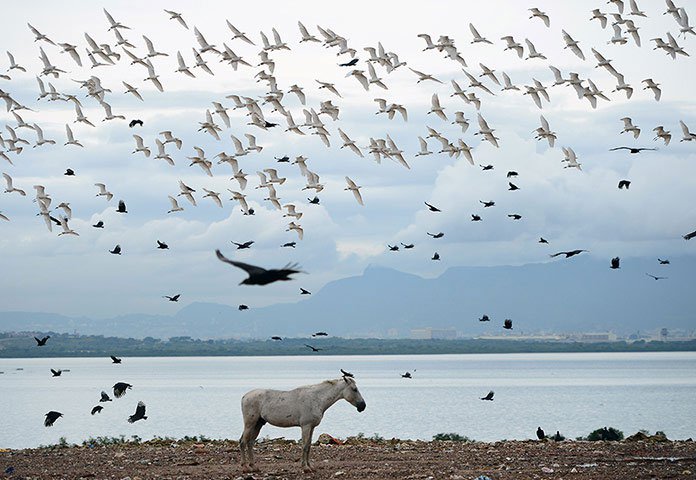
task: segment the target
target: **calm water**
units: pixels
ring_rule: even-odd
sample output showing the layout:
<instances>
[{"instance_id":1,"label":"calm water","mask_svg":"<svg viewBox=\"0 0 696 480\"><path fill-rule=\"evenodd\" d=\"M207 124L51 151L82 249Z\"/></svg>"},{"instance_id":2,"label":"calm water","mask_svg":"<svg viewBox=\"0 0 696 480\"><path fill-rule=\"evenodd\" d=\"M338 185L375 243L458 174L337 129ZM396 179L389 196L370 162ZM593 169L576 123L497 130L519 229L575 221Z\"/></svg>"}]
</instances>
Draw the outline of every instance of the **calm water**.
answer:
<instances>
[{"instance_id":1,"label":"calm water","mask_svg":"<svg viewBox=\"0 0 696 480\"><path fill-rule=\"evenodd\" d=\"M339 376L339 367L354 372L368 408L361 414L343 400L328 410L314 437L323 432L342 437L364 432L368 437L376 433L387 438L429 439L438 432L456 432L477 440L524 439L534 437L537 425L552 433L559 430L568 437L577 437L603 426L614 426L629 434L641 429L662 430L674 440L696 436L696 353L632 353L437 355L401 356L126 358L121 365L112 365L107 358L0 359L0 410L3 414L0 429L0 447L17 448L57 443L61 436L73 443L94 436L137 435L145 439L156 435L178 437L203 434L211 438L239 438L241 431L240 397L248 390L259 387L286 389ZM111 386L119 380L135 385L124 397L105 404L103 413L89 416L103 388L111 394ZM148 420L129 425L125 419L134 412L138 399L146 402ZM260 436L299 438L299 429L282 429L265 426ZM44 413L54 409L65 414L51 429L43 426ZM478 400L491 389L496 392L493 403ZM49 368L72 370L52 379ZM411 380L401 378L400 373L416 369Z\"/></svg>"}]
</instances>

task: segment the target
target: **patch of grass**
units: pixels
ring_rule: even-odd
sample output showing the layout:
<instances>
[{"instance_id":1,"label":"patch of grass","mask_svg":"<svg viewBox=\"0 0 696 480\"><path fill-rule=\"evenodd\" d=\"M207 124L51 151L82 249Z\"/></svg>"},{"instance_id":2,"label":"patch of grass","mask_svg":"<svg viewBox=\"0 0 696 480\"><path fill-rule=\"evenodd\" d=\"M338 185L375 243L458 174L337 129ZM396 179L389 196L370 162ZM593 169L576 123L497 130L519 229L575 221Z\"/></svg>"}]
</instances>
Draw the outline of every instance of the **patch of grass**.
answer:
<instances>
[{"instance_id":1,"label":"patch of grass","mask_svg":"<svg viewBox=\"0 0 696 480\"><path fill-rule=\"evenodd\" d=\"M444 441L467 442L472 442L473 440L466 436L463 436L456 433L439 433L433 436L433 441Z\"/></svg>"}]
</instances>

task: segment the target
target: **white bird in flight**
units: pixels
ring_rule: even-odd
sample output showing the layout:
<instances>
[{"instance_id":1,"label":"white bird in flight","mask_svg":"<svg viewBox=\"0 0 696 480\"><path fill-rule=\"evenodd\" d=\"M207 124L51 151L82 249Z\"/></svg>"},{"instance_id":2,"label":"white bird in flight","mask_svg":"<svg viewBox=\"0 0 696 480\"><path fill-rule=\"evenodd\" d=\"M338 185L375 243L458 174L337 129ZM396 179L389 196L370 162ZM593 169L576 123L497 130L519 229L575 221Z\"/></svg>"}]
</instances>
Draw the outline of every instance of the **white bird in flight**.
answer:
<instances>
[{"instance_id":1,"label":"white bird in flight","mask_svg":"<svg viewBox=\"0 0 696 480\"><path fill-rule=\"evenodd\" d=\"M363 200L361 194L359 190L361 187L355 184L356 183L347 176L344 177L348 186L343 190L347 190L352 191L355 198L359 205L364 206Z\"/></svg>"}]
</instances>

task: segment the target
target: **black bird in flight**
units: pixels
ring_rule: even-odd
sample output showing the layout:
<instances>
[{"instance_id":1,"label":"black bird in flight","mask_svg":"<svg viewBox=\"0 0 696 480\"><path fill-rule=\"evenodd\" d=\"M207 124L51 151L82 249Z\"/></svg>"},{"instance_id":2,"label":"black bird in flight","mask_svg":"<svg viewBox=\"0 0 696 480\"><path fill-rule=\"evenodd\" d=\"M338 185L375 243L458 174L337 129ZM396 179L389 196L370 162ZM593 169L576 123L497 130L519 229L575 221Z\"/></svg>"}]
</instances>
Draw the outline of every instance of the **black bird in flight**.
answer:
<instances>
[{"instance_id":1,"label":"black bird in flight","mask_svg":"<svg viewBox=\"0 0 696 480\"><path fill-rule=\"evenodd\" d=\"M287 156L279 157L274 157L277 161L279 163L285 163L289 162L289 156L285 155Z\"/></svg>"},{"instance_id":2,"label":"black bird in flight","mask_svg":"<svg viewBox=\"0 0 696 480\"><path fill-rule=\"evenodd\" d=\"M671 262L667 259L663 260L659 258L658 257L658 261L660 265L669 265L670 263Z\"/></svg>"},{"instance_id":3,"label":"black bird in flight","mask_svg":"<svg viewBox=\"0 0 696 480\"><path fill-rule=\"evenodd\" d=\"M518 176L518 172L514 171L508 171L506 175L506 178L509 178Z\"/></svg>"},{"instance_id":4,"label":"black bird in flight","mask_svg":"<svg viewBox=\"0 0 696 480\"><path fill-rule=\"evenodd\" d=\"M340 369L341 372L344 377L347 377L354 378L354 376L353 374L342 369Z\"/></svg>"},{"instance_id":5,"label":"black bird in flight","mask_svg":"<svg viewBox=\"0 0 696 480\"><path fill-rule=\"evenodd\" d=\"M658 280L664 279L668 279L668 277L657 276L651 275L653 274L646 273L646 275L652 278L657 281Z\"/></svg>"},{"instance_id":6,"label":"black bird in flight","mask_svg":"<svg viewBox=\"0 0 696 480\"><path fill-rule=\"evenodd\" d=\"M611 259L611 263L610 268L613 269L619 269L620 267L620 257L615 257Z\"/></svg>"},{"instance_id":7,"label":"black bird in flight","mask_svg":"<svg viewBox=\"0 0 696 480\"><path fill-rule=\"evenodd\" d=\"M240 304L238 307L239 312L240 311L247 310L250 308L248 306L244 304Z\"/></svg>"},{"instance_id":8,"label":"black bird in flight","mask_svg":"<svg viewBox=\"0 0 696 480\"><path fill-rule=\"evenodd\" d=\"M169 245L164 242L157 240L157 248L160 249L169 249Z\"/></svg>"},{"instance_id":9,"label":"black bird in flight","mask_svg":"<svg viewBox=\"0 0 696 480\"><path fill-rule=\"evenodd\" d=\"M308 202L311 204L318 205L320 204L320 200L318 196L316 196L311 199L308 198Z\"/></svg>"},{"instance_id":10,"label":"black bird in flight","mask_svg":"<svg viewBox=\"0 0 696 480\"><path fill-rule=\"evenodd\" d=\"M312 334L312 337L328 336L328 333L321 331L319 332L315 332L317 333Z\"/></svg>"},{"instance_id":11,"label":"black bird in flight","mask_svg":"<svg viewBox=\"0 0 696 480\"><path fill-rule=\"evenodd\" d=\"M519 220L523 217L521 215L517 214L510 214L506 215L510 218L512 218L514 220Z\"/></svg>"},{"instance_id":12,"label":"black bird in flight","mask_svg":"<svg viewBox=\"0 0 696 480\"><path fill-rule=\"evenodd\" d=\"M306 344L303 345L309 348L314 352L318 352L324 349L314 347L310 345Z\"/></svg>"},{"instance_id":13,"label":"black bird in flight","mask_svg":"<svg viewBox=\"0 0 696 480\"><path fill-rule=\"evenodd\" d=\"M254 241L248 241L243 243L239 243L232 241L231 243L235 244L237 247L237 249L248 249L252 246L251 245L255 243Z\"/></svg>"},{"instance_id":14,"label":"black bird in flight","mask_svg":"<svg viewBox=\"0 0 696 480\"><path fill-rule=\"evenodd\" d=\"M301 287L300 288L300 294L303 295L311 295L311 292Z\"/></svg>"},{"instance_id":15,"label":"black bird in flight","mask_svg":"<svg viewBox=\"0 0 696 480\"><path fill-rule=\"evenodd\" d=\"M406 378L411 379L412 377L411 373L407 371L408 372L406 372L400 376L403 378Z\"/></svg>"},{"instance_id":16,"label":"black bird in flight","mask_svg":"<svg viewBox=\"0 0 696 480\"><path fill-rule=\"evenodd\" d=\"M277 341L281 341L282 339L282 337L278 336L273 336L272 335L271 340Z\"/></svg>"},{"instance_id":17,"label":"black bird in flight","mask_svg":"<svg viewBox=\"0 0 696 480\"><path fill-rule=\"evenodd\" d=\"M114 248L114 249L109 251L111 254L120 255L122 250L120 244L117 244Z\"/></svg>"},{"instance_id":18,"label":"black bird in flight","mask_svg":"<svg viewBox=\"0 0 696 480\"><path fill-rule=\"evenodd\" d=\"M505 319L504 322L503 328L506 329L513 329L512 322L512 320L510 319Z\"/></svg>"},{"instance_id":19,"label":"black bird in flight","mask_svg":"<svg viewBox=\"0 0 696 480\"><path fill-rule=\"evenodd\" d=\"M631 182L632 181L626 180L620 180L618 184L618 189L629 189Z\"/></svg>"},{"instance_id":20,"label":"black bird in flight","mask_svg":"<svg viewBox=\"0 0 696 480\"><path fill-rule=\"evenodd\" d=\"M436 252L435 252L432 257L431 260L435 261L439 261L440 259L440 255Z\"/></svg>"},{"instance_id":21,"label":"black bird in flight","mask_svg":"<svg viewBox=\"0 0 696 480\"><path fill-rule=\"evenodd\" d=\"M637 154L641 152L642 151L654 151L658 149L656 148L641 148L631 147L621 146L623 147L618 147L612 148L608 151L629 150L630 155L631 154Z\"/></svg>"},{"instance_id":22,"label":"black bird in flight","mask_svg":"<svg viewBox=\"0 0 696 480\"><path fill-rule=\"evenodd\" d=\"M34 337L34 338L37 343L37 347L44 346L45 346L47 341L50 337L51 336L46 336L40 339L36 337Z\"/></svg>"},{"instance_id":23,"label":"black bird in flight","mask_svg":"<svg viewBox=\"0 0 696 480\"><path fill-rule=\"evenodd\" d=\"M520 188L511 182L507 182L509 183L509 188L507 189L511 191L520 190L518 189Z\"/></svg>"},{"instance_id":24,"label":"black bird in flight","mask_svg":"<svg viewBox=\"0 0 696 480\"><path fill-rule=\"evenodd\" d=\"M485 314L478 320L481 322L485 322L490 321L489 315Z\"/></svg>"},{"instance_id":25,"label":"black bird in flight","mask_svg":"<svg viewBox=\"0 0 696 480\"><path fill-rule=\"evenodd\" d=\"M433 205L429 204L428 202L424 202L427 207L428 207L429 211L436 212L441 212L441 210Z\"/></svg>"},{"instance_id":26,"label":"black bird in flight","mask_svg":"<svg viewBox=\"0 0 696 480\"><path fill-rule=\"evenodd\" d=\"M357 64L359 60L358 58L354 58L349 61L344 63L337 64L339 65L337 66L345 67L349 67L353 66Z\"/></svg>"},{"instance_id":27,"label":"black bird in flight","mask_svg":"<svg viewBox=\"0 0 696 480\"><path fill-rule=\"evenodd\" d=\"M63 371L59 369L59 370L50 369L53 377L56 377L61 376L62 372Z\"/></svg>"},{"instance_id":28,"label":"black bird in flight","mask_svg":"<svg viewBox=\"0 0 696 480\"><path fill-rule=\"evenodd\" d=\"M170 296L164 295L163 298L167 298L170 302L178 302L179 299L181 294L177 294L173 296Z\"/></svg>"},{"instance_id":29,"label":"black bird in flight","mask_svg":"<svg viewBox=\"0 0 696 480\"><path fill-rule=\"evenodd\" d=\"M297 269L297 264L289 264L281 269L266 269L241 262L230 260L223 255L220 250L216 250L217 258L221 261L232 265L245 271L249 276L239 284L242 285L266 285L278 281L286 281L291 280L290 275L297 273L302 273L302 271Z\"/></svg>"},{"instance_id":30,"label":"black bird in flight","mask_svg":"<svg viewBox=\"0 0 696 480\"><path fill-rule=\"evenodd\" d=\"M489 393L484 397L479 398L482 400L493 401L494 399L494 391L490 390L492 391L487 392Z\"/></svg>"},{"instance_id":31,"label":"black bird in flight","mask_svg":"<svg viewBox=\"0 0 696 480\"><path fill-rule=\"evenodd\" d=\"M108 392L102 391L101 393L101 397L99 401L100 402L108 402L112 401L112 400L107 393Z\"/></svg>"},{"instance_id":32,"label":"black bird in flight","mask_svg":"<svg viewBox=\"0 0 696 480\"><path fill-rule=\"evenodd\" d=\"M115 384L114 383L113 390L114 395L116 398L120 398L125 395L127 389L131 389L132 387L133 386L124 382L119 382Z\"/></svg>"},{"instance_id":33,"label":"black bird in flight","mask_svg":"<svg viewBox=\"0 0 696 480\"><path fill-rule=\"evenodd\" d=\"M415 247L415 245L411 243L412 244L405 244L401 243L404 249L411 249Z\"/></svg>"},{"instance_id":34,"label":"black bird in flight","mask_svg":"<svg viewBox=\"0 0 696 480\"><path fill-rule=\"evenodd\" d=\"M66 176L75 176L75 173L73 169L67 168L65 173L63 174Z\"/></svg>"},{"instance_id":35,"label":"black bird in flight","mask_svg":"<svg viewBox=\"0 0 696 480\"><path fill-rule=\"evenodd\" d=\"M292 241L294 242L288 242L281 245L281 249L282 247L286 247L295 248L296 246L296 242Z\"/></svg>"},{"instance_id":36,"label":"black bird in flight","mask_svg":"<svg viewBox=\"0 0 696 480\"><path fill-rule=\"evenodd\" d=\"M391 245L387 244L389 250L392 251L399 251L399 246L397 245Z\"/></svg>"},{"instance_id":37,"label":"black bird in flight","mask_svg":"<svg viewBox=\"0 0 696 480\"><path fill-rule=\"evenodd\" d=\"M95 415L97 413L101 413L101 412L103 409L104 408L100 405L96 405L98 406L93 407L91 411L91 415Z\"/></svg>"},{"instance_id":38,"label":"black bird in flight","mask_svg":"<svg viewBox=\"0 0 696 480\"><path fill-rule=\"evenodd\" d=\"M110 359L111 359L113 364L120 364L122 363L122 359L112 355L111 354Z\"/></svg>"},{"instance_id":39,"label":"black bird in flight","mask_svg":"<svg viewBox=\"0 0 696 480\"><path fill-rule=\"evenodd\" d=\"M543 244L549 244L549 242L545 239L542 237L541 236L538 242L538 243Z\"/></svg>"},{"instance_id":40,"label":"black bird in flight","mask_svg":"<svg viewBox=\"0 0 696 480\"><path fill-rule=\"evenodd\" d=\"M565 255L565 258L569 258L573 256L577 255L583 252L587 252L587 250L577 249L579 250L566 251L560 252L553 254L550 255L551 258L561 255Z\"/></svg>"},{"instance_id":41,"label":"black bird in flight","mask_svg":"<svg viewBox=\"0 0 696 480\"><path fill-rule=\"evenodd\" d=\"M696 237L696 231L693 231L693 232L683 235L683 237L685 240L689 240L695 237Z\"/></svg>"},{"instance_id":42,"label":"black bird in flight","mask_svg":"<svg viewBox=\"0 0 696 480\"><path fill-rule=\"evenodd\" d=\"M480 165L483 171L486 171L494 169L494 166L489 164L490 165Z\"/></svg>"},{"instance_id":43,"label":"black bird in flight","mask_svg":"<svg viewBox=\"0 0 696 480\"><path fill-rule=\"evenodd\" d=\"M444 234L443 232L439 232L435 234L434 234L427 232L426 231L427 235L428 235L435 239L443 238Z\"/></svg>"},{"instance_id":44,"label":"black bird in flight","mask_svg":"<svg viewBox=\"0 0 696 480\"><path fill-rule=\"evenodd\" d=\"M482 219L479 215L473 214L470 216L472 217L471 221L482 221Z\"/></svg>"},{"instance_id":45,"label":"black bird in flight","mask_svg":"<svg viewBox=\"0 0 696 480\"><path fill-rule=\"evenodd\" d=\"M138 125L142 127L144 123L142 120L136 119L134 119L129 122L129 127L132 128Z\"/></svg>"},{"instance_id":46,"label":"black bird in flight","mask_svg":"<svg viewBox=\"0 0 696 480\"><path fill-rule=\"evenodd\" d=\"M96 224L92 225L95 228L104 228L104 222L101 220L99 220Z\"/></svg>"},{"instance_id":47,"label":"black bird in flight","mask_svg":"<svg viewBox=\"0 0 696 480\"><path fill-rule=\"evenodd\" d=\"M146 411L146 407L144 403L140 400L137 405L135 413L133 415L129 416L128 421L129 423L133 423L139 420L146 420L147 416L145 415Z\"/></svg>"},{"instance_id":48,"label":"black bird in flight","mask_svg":"<svg viewBox=\"0 0 696 480\"><path fill-rule=\"evenodd\" d=\"M128 213L127 211L125 202L123 200L119 200L117 211L117 213Z\"/></svg>"},{"instance_id":49,"label":"black bird in flight","mask_svg":"<svg viewBox=\"0 0 696 480\"><path fill-rule=\"evenodd\" d=\"M51 427L57 419L64 415L63 414L59 412L55 411L49 411L46 415L45 413L45 418L44 425L47 427Z\"/></svg>"},{"instance_id":50,"label":"black bird in flight","mask_svg":"<svg viewBox=\"0 0 696 480\"><path fill-rule=\"evenodd\" d=\"M483 203L484 208L492 207L495 206L495 202L493 201L479 201L482 205Z\"/></svg>"},{"instance_id":51,"label":"black bird in flight","mask_svg":"<svg viewBox=\"0 0 696 480\"><path fill-rule=\"evenodd\" d=\"M537 437L539 440L543 440L545 437L545 433L541 427L538 427L537 431L536 432Z\"/></svg>"}]
</instances>

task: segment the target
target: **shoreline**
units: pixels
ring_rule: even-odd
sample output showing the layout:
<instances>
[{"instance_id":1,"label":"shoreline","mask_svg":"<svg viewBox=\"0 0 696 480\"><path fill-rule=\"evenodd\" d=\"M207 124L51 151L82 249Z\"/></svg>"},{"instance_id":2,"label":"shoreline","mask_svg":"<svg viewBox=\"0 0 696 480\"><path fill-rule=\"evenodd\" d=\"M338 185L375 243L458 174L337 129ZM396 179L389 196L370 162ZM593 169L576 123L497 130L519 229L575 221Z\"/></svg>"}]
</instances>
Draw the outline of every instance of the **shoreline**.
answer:
<instances>
[{"instance_id":1,"label":"shoreline","mask_svg":"<svg viewBox=\"0 0 696 480\"><path fill-rule=\"evenodd\" d=\"M601 353L624 352L696 352L696 339L687 341L651 341L577 342L545 341L518 339L456 339L448 340L426 339L383 339L371 338L349 339L339 337L305 338L293 337L275 341L269 339L245 340L227 339L203 340L186 337L175 337L168 340L58 334L48 332L52 336L44 347L37 347L32 334L0 334L0 359L20 358L75 357L87 358L113 355L131 357L276 356L402 355L473 354L504 353ZM312 343L319 347L319 352L309 352L306 343Z\"/></svg>"},{"instance_id":2,"label":"shoreline","mask_svg":"<svg viewBox=\"0 0 696 480\"><path fill-rule=\"evenodd\" d=\"M323 444L316 442L312 445L311 460L316 472L303 475L298 462L301 446L294 440L274 439L257 442L254 448L259 471L250 476L243 473L239 465L238 442L232 440L164 439L140 443L104 444L89 446L54 446L34 449L0 450L0 467L13 469L13 478L35 478L48 479L69 478L210 479L250 479L309 478L320 480L335 479L384 479L429 478L463 480L485 475L494 480L509 480L523 478L572 478L578 480L602 478L693 478L696 473L696 441L673 441L647 436L615 442L601 441L539 441L535 440L486 442L379 440L351 437L339 444Z\"/></svg>"}]
</instances>

